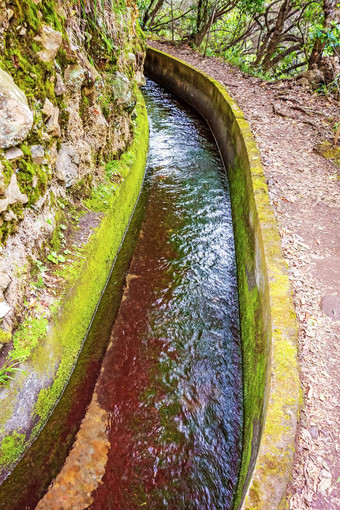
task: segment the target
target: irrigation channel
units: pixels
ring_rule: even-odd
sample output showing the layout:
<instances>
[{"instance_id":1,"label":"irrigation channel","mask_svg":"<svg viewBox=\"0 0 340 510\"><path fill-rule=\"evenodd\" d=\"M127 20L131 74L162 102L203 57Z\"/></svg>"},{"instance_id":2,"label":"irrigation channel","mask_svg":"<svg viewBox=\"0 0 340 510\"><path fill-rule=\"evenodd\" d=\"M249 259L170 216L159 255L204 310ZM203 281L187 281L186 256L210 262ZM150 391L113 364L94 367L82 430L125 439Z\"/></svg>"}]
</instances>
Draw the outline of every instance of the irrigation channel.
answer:
<instances>
[{"instance_id":1,"label":"irrigation channel","mask_svg":"<svg viewBox=\"0 0 340 510\"><path fill-rule=\"evenodd\" d=\"M147 196L145 215L130 267L124 295L111 336L113 347L106 355L101 376L96 389L99 405L113 416L109 437L110 447L103 482L94 495L93 508L134 509L145 503L147 508L219 509L231 507L240 461L242 430L242 376L234 243L227 179L214 139L204 121L159 86L148 80L145 95L150 125L150 147L144 192Z\"/></svg>"},{"instance_id":2,"label":"irrigation channel","mask_svg":"<svg viewBox=\"0 0 340 510\"><path fill-rule=\"evenodd\" d=\"M105 467L101 482L91 494L91 508L131 510L136 508L203 509L231 509L236 489L242 449L242 367L234 242L227 177L214 139L205 121L192 110L158 85L148 79L144 92L150 123L150 147L144 185L122 252L125 263L117 265L127 273L122 298L116 287L122 285L114 271L115 285L109 284L106 291L114 294L112 312L116 317L111 333L110 342L95 389L98 405L110 417L107 438L110 445L105 455ZM78 417L84 390L72 394L74 412ZM58 503L58 490L53 496L53 508L63 508ZM101 317L106 331L111 322L106 319L108 309ZM135 236L139 236L127 271ZM94 373L98 372L98 363L91 363Z\"/></svg>"}]
</instances>

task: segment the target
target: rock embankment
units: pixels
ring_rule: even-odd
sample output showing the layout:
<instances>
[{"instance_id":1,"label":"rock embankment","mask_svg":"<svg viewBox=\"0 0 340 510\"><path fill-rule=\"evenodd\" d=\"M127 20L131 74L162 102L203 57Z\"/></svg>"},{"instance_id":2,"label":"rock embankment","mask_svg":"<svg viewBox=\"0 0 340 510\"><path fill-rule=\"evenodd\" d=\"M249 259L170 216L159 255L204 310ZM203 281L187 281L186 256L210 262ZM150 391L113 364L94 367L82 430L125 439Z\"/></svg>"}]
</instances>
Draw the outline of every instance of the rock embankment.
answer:
<instances>
[{"instance_id":1,"label":"rock embankment","mask_svg":"<svg viewBox=\"0 0 340 510\"><path fill-rule=\"evenodd\" d=\"M117 158L128 146L131 136L131 122L135 115L136 89L141 79L144 54L143 42L136 26L134 9L123 4L114 10L103 2L94 9L93 2L51 1L47 2L24 0L16 4L8 0L1 0L0 5L0 249L0 358L9 351L13 334L27 313L24 303L29 292L32 274L51 252L56 253L60 247L58 225L66 223L69 212L82 205L82 201L92 193L93 184L100 182L108 162Z\"/></svg>"}]
</instances>

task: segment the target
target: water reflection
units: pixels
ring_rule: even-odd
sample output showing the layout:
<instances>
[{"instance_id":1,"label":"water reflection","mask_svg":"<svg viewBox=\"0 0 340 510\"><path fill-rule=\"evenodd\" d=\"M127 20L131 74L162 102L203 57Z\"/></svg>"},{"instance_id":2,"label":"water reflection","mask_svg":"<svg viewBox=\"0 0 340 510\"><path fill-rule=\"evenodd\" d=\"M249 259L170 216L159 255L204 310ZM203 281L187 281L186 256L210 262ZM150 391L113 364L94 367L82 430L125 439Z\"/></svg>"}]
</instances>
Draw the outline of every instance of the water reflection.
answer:
<instances>
[{"instance_id":1,"label":"water reflection","mask_svg":"<svg viewBox=\"0 0 340 510\"><path fill-rule=\"evenodd\" d=\"M145 93L150 122L150 152L144 193L149 195L144 220L132 262L123 299L112 334L113 347L105 358L104 367L97 389L99 402L111 415L110 441L111 448L103 483L95 493L92 508L117 508L127 510L141 507L179 509L222 509L231 507L240 462L242 429L242 377L234 246L228 186L220 158L212 136L203 121L157 85L148 82Z\"/></svg>"}]
</instances>

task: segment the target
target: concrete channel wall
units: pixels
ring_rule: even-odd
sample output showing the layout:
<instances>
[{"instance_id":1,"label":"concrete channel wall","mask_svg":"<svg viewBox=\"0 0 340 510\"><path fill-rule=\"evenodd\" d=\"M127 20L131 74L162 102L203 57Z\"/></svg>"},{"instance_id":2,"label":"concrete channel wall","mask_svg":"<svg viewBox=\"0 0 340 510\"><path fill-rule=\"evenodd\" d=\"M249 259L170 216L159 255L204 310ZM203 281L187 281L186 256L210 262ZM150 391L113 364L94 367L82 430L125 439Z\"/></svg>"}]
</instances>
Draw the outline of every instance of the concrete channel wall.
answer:
<instances>
[{"instance_id":1,"label":"concrete channel wall","mask_svg":"<svg viewBox=\"0 0 340 510\"><path fill-rule=\"evenodd\" d=\"M297 330L286 264L282 256L280 240L256 143L242 112L226 91L224 87L204 73L171 56L149 47L144 69L148 75L169 89L193 107L206 119L217 141L228 175L230 185L237 260L244 377L244 442L239 483L234 505L235 509L262 509L271 510L286 508L286 491L291 472L300 399L300 391L297 358Z\"/></svg>"},{"instance_id":2,"label":"concrete channel wall","mask_svg":"<svg viewBox=\"0 0 340 510\"><path fill-rule=\"evenodd\" d=\"M94 385L95 370L103 356L107 343L96 337L93 346L88 347L84 341L106 284L112 267L127 229L143 183L148 147L148 120L143 96L138 94L137 116L134 126L134 137L131 145L116 163L121 180L116 192L106 197L106 212L100 214L101 220L82 250L82 266L77 269L76 279L60 304L58 314L50 326L45 338L42 339L33 357L25 362L23 371L19 372L9 387L2 390L0 397L0 436L1 441L0 458L0 508L5 510L27 508L34 508L30 501L36 501L56 474L73 441L77 426L76 415L80 421L92 396L87 394L88 388ZM32 387L32 381L41 381L42 390ZM70 386L70 377L75 378L74 383ZM100 327L104 329L103 318ZM83 361L78 357L84 355Z\"/></svg>"}]
</instances>

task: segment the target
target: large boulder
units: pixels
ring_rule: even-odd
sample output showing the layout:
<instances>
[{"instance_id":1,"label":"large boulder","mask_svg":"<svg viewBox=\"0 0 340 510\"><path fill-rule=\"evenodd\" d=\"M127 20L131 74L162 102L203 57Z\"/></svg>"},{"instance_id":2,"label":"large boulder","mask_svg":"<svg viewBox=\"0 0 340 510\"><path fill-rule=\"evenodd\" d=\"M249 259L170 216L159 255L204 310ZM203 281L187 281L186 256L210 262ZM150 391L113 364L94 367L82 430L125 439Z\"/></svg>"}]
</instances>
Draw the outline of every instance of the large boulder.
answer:
<instances>
[{"instance_id":1,"label":"large boulder","mask_svg":"<svg viewBox=\"0 0 340 510\"><path fill-rule=\"evenodd\" d=\"M32 127L33 123L33 115L29 108L26 96L14 82L12 77L4 70L0 69L0 149L3 149L14 146L21 142L26 138Z\"/></svg>"}]
</instances>

